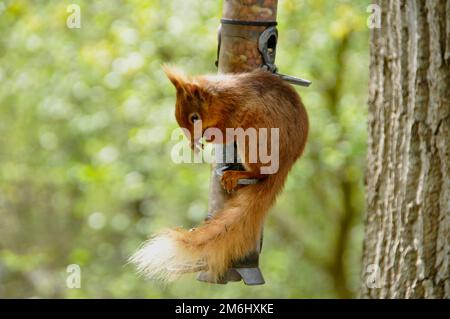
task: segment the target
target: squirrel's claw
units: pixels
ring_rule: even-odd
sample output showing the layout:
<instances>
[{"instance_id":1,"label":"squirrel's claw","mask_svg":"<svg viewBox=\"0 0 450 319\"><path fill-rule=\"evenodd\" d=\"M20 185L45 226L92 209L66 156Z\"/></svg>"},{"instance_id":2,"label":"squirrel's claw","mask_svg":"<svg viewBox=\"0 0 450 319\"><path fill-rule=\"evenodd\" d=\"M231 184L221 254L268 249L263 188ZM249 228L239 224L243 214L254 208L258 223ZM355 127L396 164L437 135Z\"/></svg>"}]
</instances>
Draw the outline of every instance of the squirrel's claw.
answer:
<instances>
[{"instance_id":1,"label":"squirrel's claw","mask_svg":"<svg viewBox=\"0 0 450 319\"><path fill-rule=\"evenodd\" d=\"M225 171L222 176L221 179L221 183L225 190L229 193L230 193L237 187L239 179L239 175L232 171Z\"/></svg>"}]
</instances>

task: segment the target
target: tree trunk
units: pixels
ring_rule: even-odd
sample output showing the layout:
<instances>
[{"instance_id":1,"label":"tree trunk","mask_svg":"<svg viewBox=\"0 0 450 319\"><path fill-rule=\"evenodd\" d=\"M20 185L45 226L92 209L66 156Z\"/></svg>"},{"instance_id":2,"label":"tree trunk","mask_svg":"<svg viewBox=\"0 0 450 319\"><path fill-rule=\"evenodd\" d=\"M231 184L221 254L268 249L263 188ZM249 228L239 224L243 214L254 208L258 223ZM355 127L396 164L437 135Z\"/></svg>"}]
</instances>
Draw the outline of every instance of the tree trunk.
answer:
<instances>
[{"instance_id":1,"label":"tree trunk","mask_svg":"<svg viewBox=\"0 0 450 319\"><path fill-rule=\"evenodd\" d=\"M450 107L449 103L450 85L450 0L410 0L391 1L376 1L381 8L381 29L373 29L371 40L371 57L369 95L368 144L368 165L366 175L367 199L361 293L362 298L450 298L449 260L450 249L449 238L450 209L449 146Z\"/></svg>"}]
</instances>

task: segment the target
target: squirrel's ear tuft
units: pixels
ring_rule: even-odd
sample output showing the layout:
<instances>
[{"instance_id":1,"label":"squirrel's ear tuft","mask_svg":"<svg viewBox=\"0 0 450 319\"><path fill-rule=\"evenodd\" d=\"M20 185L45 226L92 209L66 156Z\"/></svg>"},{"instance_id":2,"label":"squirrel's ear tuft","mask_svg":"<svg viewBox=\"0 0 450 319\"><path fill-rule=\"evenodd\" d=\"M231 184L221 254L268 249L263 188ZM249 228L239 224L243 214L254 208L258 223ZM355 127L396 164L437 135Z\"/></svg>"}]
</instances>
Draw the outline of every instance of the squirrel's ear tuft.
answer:
<instances>
[{"instance_id":1,"label":"squirrel's ear tuft","mask_svg":"<svg viewBox=\"0 0 450 319\"><path fill-rule=\"evenodd\" d=\"M180 90L185 91L185 87L189 82L184 73L183 73L179 70L175 68L165 64L162 68L170 81L171 81L177 90Z\"/></svg>"},{"instance_id":2,"label":"squirrel's ear tuft","mask_svg":"<svg viewBox=\"0 0 450 319\"><path fill-rule=\"evenodd\" d=\"M169 79L174 85L178 92L182 92L185 95L194 97L198 99L204 100L211 94L205 89L204 85L195 78L191 78L187 76L181 71L176 68L167 65L163 65L163 69L165 73Z\"/></svg>"}]
</instances>

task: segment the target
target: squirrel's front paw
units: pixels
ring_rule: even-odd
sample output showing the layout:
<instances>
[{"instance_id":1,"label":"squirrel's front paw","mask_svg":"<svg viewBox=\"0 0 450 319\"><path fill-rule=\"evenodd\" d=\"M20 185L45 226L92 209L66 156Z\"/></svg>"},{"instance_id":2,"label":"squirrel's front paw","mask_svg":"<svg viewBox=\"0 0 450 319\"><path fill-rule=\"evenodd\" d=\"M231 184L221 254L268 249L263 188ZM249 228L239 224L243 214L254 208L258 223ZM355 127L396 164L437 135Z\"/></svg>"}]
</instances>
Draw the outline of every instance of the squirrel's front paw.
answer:
<instances>
[{"instance_id":1,"label":"squirrel's front paw","mask_svg":"<svg viewBox=\"0 0 450 319\"><path fill-rule=\"evenodd\" d=\"M222 176L221 179L221 183L225 190L229 193L230 193L237 187L240 176L239 172L231 171L225 171Z\"/></svg>"}]
</instances>

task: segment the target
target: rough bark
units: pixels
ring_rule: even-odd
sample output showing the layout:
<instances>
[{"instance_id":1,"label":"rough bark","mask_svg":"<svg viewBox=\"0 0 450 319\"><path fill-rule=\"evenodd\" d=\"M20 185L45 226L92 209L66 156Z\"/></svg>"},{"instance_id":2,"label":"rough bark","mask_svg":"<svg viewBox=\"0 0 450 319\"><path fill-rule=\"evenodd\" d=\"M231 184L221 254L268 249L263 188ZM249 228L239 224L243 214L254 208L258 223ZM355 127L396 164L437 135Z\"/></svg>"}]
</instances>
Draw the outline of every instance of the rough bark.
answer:
<instances>
[{"instance_id":1,"label":"rough bark","mask_svg":"<svg viewBox=\"0 0 450 319\"><path fill-rule=\"evenodd\" d=\"M369 99L369 120L368 163L366 175L367 205L362 274L361 297L368 298L450 298L449 260L450 186L449 166L450 106L449 102L450 84L450 0L403 0L393 1L383 0L376 2L382 9L382 28L372 30Z\"/></svg>"}]
</instances>

